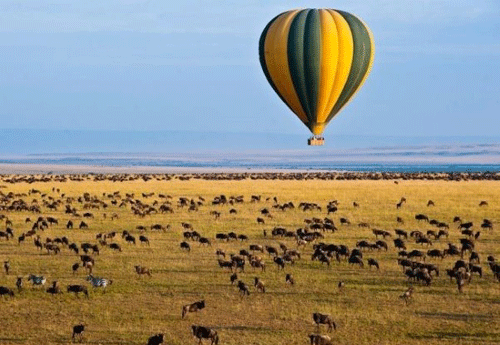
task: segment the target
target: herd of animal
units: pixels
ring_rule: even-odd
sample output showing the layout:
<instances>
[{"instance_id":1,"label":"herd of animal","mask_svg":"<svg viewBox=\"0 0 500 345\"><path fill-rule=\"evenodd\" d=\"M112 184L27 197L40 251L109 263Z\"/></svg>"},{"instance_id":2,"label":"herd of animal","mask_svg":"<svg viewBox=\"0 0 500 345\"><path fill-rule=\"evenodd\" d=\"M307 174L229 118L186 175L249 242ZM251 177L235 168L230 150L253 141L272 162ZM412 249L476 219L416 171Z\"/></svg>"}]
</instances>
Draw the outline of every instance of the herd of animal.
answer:
<instances>
[{"instance_id":1,"label":"herd of animal","mask_svg":"<svg viewBox=\"0 0 500 345\"><path fill-rule=\"evenodd\" d=\"M143 192L139 195L117 191L113 193L70 195L57 188L47 192L31 188L24 193L0 192L0 219L5 225L0 234L2 245L13 243L19 246L33 243L33 250L42 251L55 258L63 251L74 254L77 261L70 267L74 275L81 269L86 271L86 280L94 289L102 289L103 294L113 283L113 279L95 276L96 258L100 256L105 248L115 252L127 251L130 246L151 246L147 232L156 232L168 237L173 233L181 234L183 238L179 245L179 254L190 255L194 251L211 249L214 253L214 270L227 271L227 284L234 285L242 298L251 298L252 290L262 294L269 293L265 281L257 274L273 268L282 272L282 285L291 288L297 283L292 272L296 263L309 257L327 269L334 265L347 265L353 269L382 269L374 254L397 251L397 264L401 267L406 289L400 296L406 306L410 304L417 286L430 286L443 270L439 263L446 258L453 258L453 265L444 269L448 278L454 283L461 294L467 285L472 284L474 274L481 279L485 275L481 263L486 263L494 279L500 282L500 264L494 256L478 251L481 244L481 231L494 231L494 221L485 218L479 225L455 215L449 219L434 219L428 216L428 212L415 214L413 220L405 220L398 216L395 220L396 227L392 230L380 229L365 222L356 222L340 215L340 201L332 200L323 205L313 202L279 202L278 196L244 195L228 196L222 194L211 197L178 197L156 192ZM260 206L254 222L262 227L262 235L254 236L241 230L224 233L204 234L189 222L185 221L178 224L146 224L148 215L163 215L167 220L169 215L180 210L195 213L206 207L213 207L209 214L217 222L224 213L235 215L248 203ZM115 180L175 178L167 175L135 175L128 178L124 175L58 175L41 177L11 176L2 178L4 183L99 180ZM328 333L337 330L337 325L332 315L315 310L310 310L317 332L307 335L311 345L333 345L330 335L320 334L320 325L325 325ZM47 277L32 271L16 277L15 287L0 286L0 295L10 299L23 294L25 279L35 288L46 285ZM96 233L92 231L93 221L98 217L111 220L119 219L121 212L131 212L138 222L121 231L115 230ZM348 226L371 229L372 237L352 243L333 242L333 234ZM271 226L274 212L303 212L303 222L294 229L277 225ZM191 332L200 344L206 339L212 344L219 344L219 334L215 328L192 324ZM315 174L234 174L233 178L267 178L306 179ZM203 299L183 306L180 319L209 307ZM79 296L92 297L85 284L68 284L65 291ZM78 229L89 230L87 241L79 243L70 240L75 222L79 222ZM155 269L138 263L131 270L139 277L151 277ZM426 231L405 230L405 222L421 222L430 228ZM66 236L49 237L45 231L63 225L68 231ZM73 326L72 341L82 340L86 324ZM64 292L56 279L44 291L55 296ZM147 345L159 345L164 343L165 333L158 333L148 339ZM6 258L2 264L6 276L10 275L15 262ZM497 179L495 174L469 175L460 179ZM355 179L356 174L332 175L324 174L323 178ZM224 179L231 175L211 175L197 177L207 179ZM404 207L407 198L403 197L393 205L396 210ZM460 236L458 243L453 243L448 239L452 231ZM11 220L21 214L25 224L15 224ZM346 288L345 282L339 280L336 284L339 292ZM488 200L477 200L478 207L488 207ZM232 253L222 249L220 244L231 244ZM446 243L446 249L432 248L437 243ZM353 209L362 207L359 202L349 201ZM430 199L426 206L430 211L436 204ZM188 180L196 176L176 176ZM382 178L384 174L372 174Z\"/></svg>"}]
</instances>

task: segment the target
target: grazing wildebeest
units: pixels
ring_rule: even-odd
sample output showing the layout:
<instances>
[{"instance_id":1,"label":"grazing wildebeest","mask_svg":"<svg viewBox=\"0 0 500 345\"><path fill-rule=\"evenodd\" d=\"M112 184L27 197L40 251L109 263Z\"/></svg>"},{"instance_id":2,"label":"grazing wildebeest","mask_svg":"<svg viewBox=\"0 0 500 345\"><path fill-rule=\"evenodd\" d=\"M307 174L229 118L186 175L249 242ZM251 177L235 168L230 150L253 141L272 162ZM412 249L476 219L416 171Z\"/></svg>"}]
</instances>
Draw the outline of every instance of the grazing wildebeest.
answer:
<instances>
[{"instance_id":1,"label":"grazing wildebeest","mask_svg":"<svg viewBox=\"0 0 500 345\"><path fill-rule=\"evenodd\" d=\"M67 292L71 292L75 293L76 296L79 296L79 293L83 293L87 298L89 297L87 288L85 286L81 285L68 285L67 288Z\"/></svg>"},{"instance_id":2,"label":"grazing wildebeest","mask_svg":"<svg viewBox=\"0 0 500 345\"><path fill-rule=\"evenodd\" d=\"M340 217L340 221L341 225L349 225L351 224L349 220L346 218L342 217L341 219Z\"/></svg>"},{"instance_id":3,"label":"grazing wildebeest","mask_svg":"<svg viewBox=\"0 0 500 345\"><path fill-rule=\"evenodd\" d=\"M373 229L372 231L374 235L378 238L378 236L382 236L383 238L390 237L391 235L388 231L376 229Z\"/></svg>"},{"instance_id":4,"label":"grazing wildebeest","mask_svg":"<svg viewBox=\"0 0 500 345\"><path fill-rule=\"evenodd\" d=\"M128 233L125 237L125 241L129 243L131 243L135 245L136 244L136 240L135 237L129 234Z\"/></svg>"},{"instance_id":5,"label":"grazing wildebeest","mask_svg":"<svg viewBox=\"0 0 500 345\"><path fill-rule=\"evenodd\" d=\"M190 248L191 250L189 243L188 243L184 241L180 243L180 248L187 251L188 252L190 252Z\"/></svg>"},{"instance_id":6,"label":"grazing wildebeest","mask_svg":"<svg viewBox=\"0 0 500 345\"><path fill-rule=\"evenodd\" d=\"M243 281L239 280L237 286L239 290L242 295L242 297L246 295L250 295L249 289L248 287Z\"/></svg>"},{"instance_id":7,"label":"grazing wildebeest","mask_svg":"<svg viewBox=\"0 0 500 345\"><path fill-rule=\"evenodd\" d=\"M10 288L2 286L0 286L0 296L5 296L5 295L9 296L14 297L14 293Z\"/></svg>"},{"instance_id":8,"label":"grazing wildebeest","mask_svg":"<svg viewBox=\"0 0 500 345\"><path fill-rule=\"evenodd\" d=\"M198 301L191 304L185 305L182 308L182 313L181 318L183 318L190 312L196 312L205 308L205 300L200 300L202 301Z\"/></svg>"},{"instance_id":9,"label":"grazing wildebeest","mask_svg":"<svg viewBox=\"0 0 500 345\"><path fill-rule=\"evenodd\" d=\"M432 249L434 250L428 250L426 255L432 258L439 258L443 259L444 257L444 256L443 252L437 249Z\"/></svg>"},{"instance_id":10,"label":"grazing wildebeest","mask_svg":"<svg viewBox=\"0 0 500 345\"><path fill-rule=\"evenodd\" d=\"M408 238L408 234L407 231L400 229L396 229L394 230L396 235L401 238L402 237L404 237L406 239Z\"/></svg>"},{"instance_id":11,"label":"grazing wildebeest","mask_svg":"<svg viewBox=\"0 0 500 345\"><path fill-rule=\"evenodd\" d=\"M319 328L321 324L328 325L328 331L336 330L336 324L333 320L330 315L326 314L322 314L317 312L312 314L313 318L313 319L319 330Z\"/></svg>"},{"instance_id":12,"label":"grazing wildebeest","mask_svg":"<svg viewBox=\"0 0 500 345\"><path fill-rule=\"evenodd\" d=\"M210 339L211 341L211 345L216 344L214 345L218 345L219 341L218 333L214 330L206 327L200 326L192 325L192 330L193 336L197 338L199 341L199 345L203 344L202 343L202 339Z\"/></svg>"},{"instance_id":13,"label":"grazing wildebeest","mask_svg":"<svg viewBox=\"0 0 500 345\"><path fill-rule=\"evenodd\" d=\"M482 278L482 267L475 265L474 265L471 263L469 263L469 269L471 273L478 273L481 278Z\"/></svg>"},{"instance_id":14,"label":"grazing wildebeest","mask_svg":"<svg viewBox=\"0 0 500 345\"><path fill-rule=\"evenodd\" d=\"M78 336L81 342L83 339L83 335L85 328L86 327L82 324L78 324L78 325L73 326L73 330L72 337L73 340Z\"/></svg>"},{"instance_id":15,"label":"grazing wildebeest","mask_svg":"<svg viewBox=\"0 0 500 345\"><path fill-rule=\"evenodd\" d=\"M207 244L209 246L211 246L211 242L208 238L204 237L200 237L199 240L200 245Z\"/></svg>"},{"instance_id":16,"label":"grazing wildebeest","mask_svg":"<svg viewBox=\"0 0 500 345\"><path fill-rule=\"evenodd\" d=\"M376 246L379 250L383 248L384 248L386 252L388 250L388 246L387 243L381 240L377 240L375 244Z\"/></svg>"},{"instance_id":17,"label":"grazing wildebeest","mask_svg":"<svg viewBox=\"0 0 500 345\"><path fill-rule=\"evenodd\" d=\"M482 200L479 204L480 208L482 206L488 206L488 202L484 200Z\"/></svg>"},{"instance_id":18,"label":"grazing wildebeest","mask_svg":"<svg viewBox=\"0 0 500 345\"><path fill-rule=\"evenodd\" d=\"M427 222L429 222L429 220L428 216L427 216L423 214L418 214L414 216L416 217L414 218L418 221L422 221L423 220Z\"/></svg>"},{"instance_id":19,"label":"grazing wildebeest","mask_svg":"<svg viewBox=\"0 0 500 345\"><path fill-rule=\"evenodd\" d=\"M228 241L229 239L228 235L224 233L217 233L216 235L216 239L221 240L223 240Z\"/></svg>"},{"instance_id":20,"label":"grazing wildebeest","mask_svg":"<svg viewBox=\"0 0 500 345\"><path fill-rule=\"evenodd\" d=\"M413 292L414 290L412 286L411 286L399 297L404 300L406 305L408 305L411 298L412 298Z\"/></svg>"},{"instance_id":21,"label":"grazing wildebeest","mask_svg":"<svg viewBox=\"0 0 500 345\"><path fill-rule=\"evenodd\" d=\"M429 200L427 204L428 208L430 206L435 206L435 205L434 201L430 200Z\"/></svg>"},{"instance_id":22,"label":"grazing wildebeest","mask_svg":"<svg viewBox=\"0 0 500 345\"><path fill-rule=\"evenodd\" d=\"M23 280L22 282L23 277L17 277L16 282L16 286L19 292L22 289L23 285Z\"/></svg>"},{"instance_id":23,"label":"grazing wildebeest","mask_svg":"<svg viewBox=\"0 0 500 345\"><path fill-rule=\"evenodd\" d=\"M73 229L73 222L70 220L69 220L66 225L66 228L69 229Z\"/></svg>"},{"instance_id":24,"label":"grazing wildebeest","mask_svg":"<svg viewBox=\"0 0 500 345\"><path fill-rule=\"evenodd\" d=\"M46 292L54 295L62 293L62 292L59 287L57 281L53 281L52 286L47 289Z\"/></svg>"},{"instance_id":25,"label":"grazing wildebeest","mask_svg":"<svg viewBox=\"0 0 500 345\"><path fill-rule=\"evenodd\" d=\"M426 244L427 246L432 245L432 241L429 239L425 237L420 237L416 239L416 243L421 244L421 245Z\"/></svg>"},{"instance_id":26,"label":"grazing wildebeest","mask_svg":"<svg viewBox=\"0 0 500 345\"><path fill-rule=\"evenodd\" d=\"M164 338L164 334L162 333L161 333L151 336L148 340L148 344L146 345L159 345L163 344Z\"/></svg>"},{"instance_id":27,"label":"grazing wildebeest","mask_svg":"<svg viewBox=\"0 0 500 345\"><path fill-rule=\"evenodd\" d=\"M473 226L473 222L467 222L463 223L460 223L458 227L459 229L464 230L468 230Z\"/></svg>"},{"instance_id":28,"label":"grazing wildebeest","mask_svg":"<svg viewBox=\"0 0 500 345\"><path fill-rule=\"evenodd\" d=\"M470 254L469 262L474 262L478 264L480 264L480 258L478 253L474 251Z\"/></svg>"},{"instance_id":29,"label":"grazing wildebeest","mask_svg":"<svg viewBox=\"0 0 500 345\"><path fill-rule=\"evenodd\" d=\"M80 221L82 222L79 224L79 229L88 229L88 223L87 225L84 221Z\"/></svg>"},{"instance_id":30,"label":"grazing wildebeest","mask_svg":"<svg viewBox=\"0 0 500 345\"><path fill-rule=\"evenodd\" d=\"M333 345L333 344L330 337L326 335L315 334L311 334L309 335L310 343L312 345Z\"/></svg>"},{"instance_id":31,"label":"grazing wildebeest","mask_svg":"<svg viewBox=\"0 0 500 345\"><path fill-rule=\"evenodd\" d=\"M362 260L359 256L355 255L351 255L348 260L348 263L351 264L358 264L361 268L364 267L363 261Z\"/></svg>"},{"instance_id":32,"label":"grazing wildebeest","mask_svg":"<svg viewBox=\"0 0 500 345\"><path fill-rule=\"evenodd\" d=\"M147 244L149 247L150 243L149 240L146 236L142 235L140 235L139 238L140 242L143 243Z\"/></svg>"},{"instance_id":33,"label":"grazing wildebeest","mask_svg":"<svg viewBox=\"0 0 500 345\"><path fill-rule=\"evenodd\" d=\"M425 262L425 254L422 252L418 250L411 250L413 251L409 252L407 257L410 259L415 257L416 258L423 258Z\"/></svg>"},{"instance_id":34,"label":"grazing wildebeest","mask_svg":"<svg viewBox=\"0 0 500 345\"><path fill-rule=\"evenodd\" d=\"M394 243L395 247L402 250L406 250L406 246L404 241L402 239L398 238L399 239L394 239Z\"/></svg>"},{"instance_id":35,"label":"grazing wildebeest","mask_svg":"<svg viewBox=\"0 0 500 345\"><path fill-rule=\"evenodd\" d=\"M273 261L277 266L279 271L279 269L282 269L283 270L285 266L285 260L284 262L283 258L279 257L274 257Z\"/></svg>"},{"instance_id":36,"label":"grazing wildebeest","mask_svg":"<svg viewBox=\"0 0 500 345\"><path fill-rule=\"evenodd\" d=\"M371 266L373 266L377 268L377 270L379 269L379 265L377 261L378 260L372 259L374 258L369 258L367 261L368 264L371 269Z\"/></svg>"},{"instance_id":37,"label":"grazing wildebeest","mask_svg":"<svg viewBox=\"0 0 500 345\"><path fill-rule=\"evenodd\" d=\"M263 293L265 293L265 284L257 277L255 277L254 280L254 286L256 287L257 291L259 291Z\"/></svg>"},{"instance_id":38,"label":"grazing wildebeest","mask_svg":"<svg viewBox=\"0 0 500 345\"><path fill-rule=\"evenodd\" d=\"M293 285L295 284L294 278L293 278L292 274L286 274L285 278L285 282L288 284Z\"/></svg>"},{"instance_id":39,"label":"grazing wildebeest","mask_svg":"<svg viewBox=\"0 0 500 345\"><path fill-rule=\"evenodd\" d=\"M109 244L109 248L110 248L114 250L118 250L120 252L122 251L121 246L119 244L115 243L111 243Z\"/></svg>"}]
</instances>

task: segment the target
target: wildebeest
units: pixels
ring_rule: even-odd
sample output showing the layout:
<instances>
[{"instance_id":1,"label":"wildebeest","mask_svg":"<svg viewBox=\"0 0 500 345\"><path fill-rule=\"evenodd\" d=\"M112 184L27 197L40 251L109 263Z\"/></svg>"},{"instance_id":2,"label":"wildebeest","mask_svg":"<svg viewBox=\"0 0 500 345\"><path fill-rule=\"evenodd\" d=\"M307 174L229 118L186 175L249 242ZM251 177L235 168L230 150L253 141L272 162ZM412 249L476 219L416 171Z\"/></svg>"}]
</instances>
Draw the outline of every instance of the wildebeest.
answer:
<instances>
[{"instance_id":1,"label":"wildebeest","mask_svg":"<svg viewBox=\"0 0 500 345\"><path fill-rule=\"evenodd\" d=\"M444 257L444 256L443 252L437 249L435 249L427 251L427 256L434 258L438 257L439 258L443 259Z\"/></svg>"},{"instance_id":2,"label":"wildebeest","mask_svg":"<svg viewBox=\"0 0 500 345\"><path fill-rule=\"evenodd\" d=\"M254 286L256 287L257 291L259 291L263 293L265 293L265 284L257 277L255 277L254 280Z\"/></svg>"},{"instance_id":3,"label":"wildebeest","mask_svg":"<svg viewBox=\"0 0 500 345\"><path fill-rule=\"evenodd\" d=\"M148 345L159 345L163 344L164 333L159 333L154 335L150 337L149 337L148 341Z\"/></svg>"},{"instance_id":4,"label":"wildebeest","mask_svg":"<svg viewBox=\"0 0 500 345\"><path fill-rule=\"evenodd\" d=\"M146 345L159 345L163 344L164 338L164 334L162 333L161 333L151 336L148 340L148 344Z\"/></svg>"},{"instance_id":5,"label":"wildebeest","mask_svg":"<svg viewBox=\"0 0 500 345\"><path fill-rule=\"evenodd\" d=\"M59 287L57 281L53 281L52 286L47 289L46 292L54 295L62 293L62 292Z\"/></svg>"},{"instance_id":6,"label":"wildebeest","mask_svg":"<svg viewBox=\"0 0 500 345\"><path fill-rule=\"evenodd\" d=\"M136 240L135 237L129 234L128 233L125 237L125 241L129 243L131 243L135 245L136 244Z\"/></svg>"},{"instance_id":7,"label":"wildebeest","mask_svg":"<svg viewBox=\"0 0 500 345\"><path fill-rule=\"evenodd\" d=\"M119 244L115 243L111 243L109 244L109 248L110 248L114 250L118 250L120 252L122 251L121 246Z\"/></svg>"},{"instance_id":8,"label":"wildebeest","mask_svg":"<svg viewBox=\"0 0 500 345\"><path fill-rule=\"evenodd\" d=\"M191 304L185 305L182 308L182 313L181 318L183 318L190 312L196 312L205 308L205 300L200 300L202 301L198 301Z\"/></svg>"},{"instance_id":9,"label":"wildebeest","mask_svg":"<svg viewBox=\"0 0 500 345\"><path fill-rule=\"evenodd\" d=\"M363 261L362 260L359 256L355 256L351 255L348 260L348 263L351 264L358 264L361 268L364 267Z\"/></svg>"},{"instance_id":10,"label":"wildebeest","mask_svg":"<svg viewBox=\"0 0 500 345\"><path fill-rule=\"evenodd\" d=\"M83 324L79 324L74 326L73 325L73 329L72 338L73 340L78 336L80 340L80 342L83 338L83 334L85 329L85 327Z\"/></svg>"},{"instance_id":11,"label":"wildebeest","mask_svg":"<svg viewBox=\"0 0 500 345\"><path fill-rule=\"evenodd\" d=\"M336 324L333 320L330 315L326 314L322 314L317 312L313 313L312 317L318 328L318 330L321 324L328 325L328 331L336 330Z\"/></svg>"},{"instance_id":12,"label":"wildebeest","mask_svg":"<svg viewBox=\"0 0 500 345\"><path fill-rule=\"evenodd\" d=\"M5 295L9 296L14 297L14 293L10 288L2 286L0 286L0 296L5 296Z\"/></svg>"},{"instance_id":13,"label":"wildebeest","mask_svg":"<svg viewBox=\"0 0 500 345\"><path fill-rule=\"evenodd\" d=\"M376 229L373 229L372 231L374 235L375 235L377 239L379 235L385 238L388 237L392 236L391 235L388 231Z\"/></svg>"},{"instance_id":14,"label":"wildebeest","mask_svg":"<svg viewBox=\"0 0 500 345\"><path fill-rule=\"evenodd\" d=\"M190 252L190 248L191 250L189 243L184 241L180 243L180 248L187 251L188 252Z\"/></svg>"},{"instance_id":15,"label":"wildebeest","mask_svg":"<svg viewBox=\"0 0 500 345\"><path fill-rule=\"evenodd\" d=\"M372 259L374 258L369 258L367 261L368 264L371 269L371 266L373 266L377 268L377 270L379 269L379 265L377 261L378 260Z\"/></svg>"},{"instance_id":16,"label":"wildebeest","mask_svg":"<svg viewBox=\"0 0 500 345\"><path fill-rule=\"evenodd\" d=\"M315 334L311 334L309 335L310 343L312 345L333 345L333 344L330 337L326 335Z\"/></svg>"},{"instance_id":17,"label":"wildebeest","mask_svg":"<svg viewBox=\"0 0 500 345\"><path fill-rule=\"evenodd\" d=\"M243 281L239 280L237 286L239 290L242 295L242 297L246 295L250 295L249 289L248 287Z\"/></svg>"},{"instance_id":18,"label":"wildebeest","mask_svg":"<svg viewBox=\"0 0 500 345\"><path fill-rule=\"evenodd\" d=\"M79 296L79 293L83 293L87 298L89 297L87 288L85 286L81 285L68 285L67 288L67 292L71 292L76 294L75 295Z\"/></svg>"},{"instance_id":19,"label":"wildebeest","mask_svg":"<svg viewBox=\"0 0 500 345\"><path fill-rule=\"evenodd\" d=\"M429 222L429 220L428 216L427 216L423 214L418 214L414 216L416 217L414 218L418 221L422 221L423 220L427 222Z\"/></svg>"},{"instance_id":20,"label":"wildebeest","mask_svg":"<svg viewBox=\"0 0 500 345\"><path fill-rule=\"evenodd\" d=\"M395 247L399 249L406 250L406 246L404 241L402 239L398 238L396 239L394 239L394 243Z\"/></svg>"},{"instance_id":21,"label":"wildebeest","mask_svg":"<svg viewBox=\"0 0 500 345\"><path fill-rule=\"evenodd\" d=\"M146 236L142 235L140 235L139 238L140 242L143 243L147 244L149 247L150 243L149 240Z\"/></svg>"},{"instance_id":22,"label":"wildebeest","mask_svg":"<svg viewBox=\"0 0 500 345\"><path fill-rule=\"evenodd\" d=\"M211 242L208 238L204 237L200 237L199 240L200 245L207 244L209 246L211 246Z\"/></svg>"},{"instance_id":23,"label":"wildebeest","mask_svg":"<svg viewBox=\"0 0 500 345\"><path fill-rule=\"evenodd\" d=\"M191 327L193 336L197 338L199 341L198 345L201 345L203 339L207 339L211 340L211 345L216 344L214 345L218 345L219 341L219 337L218 336L217 331L214 330L206 327L193 325Z\"/></svg>"}]
</instances>

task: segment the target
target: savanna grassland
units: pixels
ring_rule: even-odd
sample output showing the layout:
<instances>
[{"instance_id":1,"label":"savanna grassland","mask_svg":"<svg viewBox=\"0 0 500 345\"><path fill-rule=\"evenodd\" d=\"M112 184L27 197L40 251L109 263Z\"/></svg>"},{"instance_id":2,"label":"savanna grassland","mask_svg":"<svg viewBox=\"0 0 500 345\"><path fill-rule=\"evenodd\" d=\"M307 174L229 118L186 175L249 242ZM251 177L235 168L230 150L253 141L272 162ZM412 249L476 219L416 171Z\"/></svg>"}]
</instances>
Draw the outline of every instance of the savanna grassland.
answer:
<instances>
[{"instance_id":1,"label":"savanna grassland","mask_svg":"<svg viewBox=\"0 0 500 345\"><path fill-rule=\"evenodd\" d=\"M493 276L485 259L490 254L500 259L500 236L497 229L500 219L500 183L493 181L383 181L291 181L246 179L239 181L172 180L95 181L85 178L81 181L20 183L3 183L2 194L19 194L2 206L19 199L40 205L41 214L20 211L0 211L11 221L15 236L10 240L0 239L0 261L10 260L11 274L0 273L0 285L15 289L15 297L0 297L0 344L66 344L71 342L72 326L81 322L87 326L83 344L146 344L149 336L159 332L165 333L166 344L196 344L189 327L193 324L208 326L217 330L221 344L241 345L246 344L309 344L308 335L318 331L311 318L313 312L329 313L337 323L337 330L329 334L335 344L467 344L500 343L500 284ZM332 200L338 200L338 212L329 215L339 231L324 233L326 243L345 244L352 250L358 240L375 241L371 228L384 229L391 232L388 251L365 251L363 259L374 258L380 263L380 270L364 268L333 260L330 267L311 260L313 242L299 249L302 259L280 271L267 254L259 254L267 264L266 271L254 270L248 265L238 277L250 286L250 296L241 297L236 287L230 284L228 270L219 268L215 252L217 248L235 254L253 244L278 246L283 242L289 249L298 249L293 238L272 238L269 233L277 225L293 231L306 225L304 219L327 217L325 205ZM453 221L455 216L474 223L473 230L482 232L475 243L484 273L481 279L475 274L461 295L445 273L459 257L426 260L438 265L441 273L429 287L414 281L414 296L408 307L399 296L411 285L397 264L398 250L393 246L394 229L427 231L435 227L413 219L418 212L450 225L448 239L435 240L430 248L445 249L449 241L457 244L462 235ZM88 285L83 268L73 275L71 267L80 257L62 245L60 254L54 255L37 249L30 237L18 246L17 236L28 231L39 216L57 218L58 224L36 233L43 239L66 236L71 243L96 242L97 233L119 232L113 241L123 248L122 253L103 246L95 259L94 275L114 280L105 293ZM133 214L130 202L119 208L127 193L134 193L134 198L157 208L168 200L175 213L153 214L142 217ZM182 222L190 223L196 231L212 240L212 246L203 246L191 240L191 252L182 251L179 246L183 238ZM19 294L15 286L16 277L40 274L47 277L46 287L33 287L28 281ZM92 212L95 218L85 219L90 228L79 230L77 226L82 219L64 212L68 196L78 213ZM181 306L205 298L206 308L181 320ZM107 208L83 210L85 202L76 200L86 192L107 204ZM243 203L231 205L211 205L213 198L220 194L245 197ZM222 242L215 239L215 233L231 231L247 235L250 240ZM150 245L126 243L121 236L123 229L138 237L141 233L149 238ZM200 201L200 196L206 200L195 212L178 206L179 196ZM90 298L66 293L67 284L83 284L89 288ZM148 227L157 223L171 226L167 231L136 231L138 224ZM297 208L301 201L318 203L323 211L303 211ZM64 293L54 296L44 292L53 280L58 281ZM135 264L151 268L152 277L139 277L134 270ZM273 208L275 195L280 204L292 201L296 208L283 211ZM266 293L258 293L253 286L253 277L259 277L266 283ZM263 225L256 222L262 208L268 208L272 215ZM43 206L43 201L62 200L56 211ZM479 226L485 217L493 222L493 230L483 230ZM407 249L429 249L408 238ZM296 283L292 287L285 283L285 273L292 273ZM262 202L250 203L251 195L262 195ZM395 205L404 196L408 201L398 210ZM340 225L339 217L349 218L351 225ZM67 230L65 224L72 219L76 228ZM222 212L219 220L210 215L211 211ZM368 222L372 228L357 227L359 222ZM339 281L346 283L342 293L337 286ZM489 206L478 207L481 200L486 200ZM429 199L434 200L435 206L426 207ZM160 198L159 194L171 195L172 199ZM405 220L404 225L396 222L398 216ZM155 193L150 197L143 197L141 193ZM237 214L228 214L231 208L237 209ZM119 191L121 198L109 195ZM28 194L33 188L42 192ZM114 212L119 218L110 220ZM7 227L3 219L0 229ZM325 326L318 333L326 334ZM28 216L32 223L24 223ZM355 200L360 206L352 207Z\"/></svg>"}]
</instances>

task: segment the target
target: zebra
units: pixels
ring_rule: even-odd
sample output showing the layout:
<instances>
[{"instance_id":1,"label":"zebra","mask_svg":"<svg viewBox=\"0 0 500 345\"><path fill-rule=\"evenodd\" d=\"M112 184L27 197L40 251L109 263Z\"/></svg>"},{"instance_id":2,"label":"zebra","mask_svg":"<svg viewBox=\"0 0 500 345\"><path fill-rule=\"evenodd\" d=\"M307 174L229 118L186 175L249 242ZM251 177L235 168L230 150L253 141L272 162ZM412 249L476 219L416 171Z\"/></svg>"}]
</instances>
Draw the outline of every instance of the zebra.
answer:
<instances>
[{"instance_id":1,"label":"zebra","mask_svg":"<svg viewBox=\"0 0 500 345\"><path fill-rule=\"evenodd\" d=\"M102 287L104 293L107 286L112 284L112 280L101 278L95 277L91 275L90 274L87 278L87 282L88 280L94 288Z\"/></svg>"},{"instance_id":2,"label":"zebra","mask_svg":"<svg viewBox=\"0 0 500 345\"><path fill-rule=\"evenodd\" d=\"M43 276L36 276L32 274L31 273L28 277L28 281L30 281L31 280L33 285L44 285L46 282L46 278Z\"/></svg>"}]
</instances>

